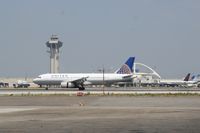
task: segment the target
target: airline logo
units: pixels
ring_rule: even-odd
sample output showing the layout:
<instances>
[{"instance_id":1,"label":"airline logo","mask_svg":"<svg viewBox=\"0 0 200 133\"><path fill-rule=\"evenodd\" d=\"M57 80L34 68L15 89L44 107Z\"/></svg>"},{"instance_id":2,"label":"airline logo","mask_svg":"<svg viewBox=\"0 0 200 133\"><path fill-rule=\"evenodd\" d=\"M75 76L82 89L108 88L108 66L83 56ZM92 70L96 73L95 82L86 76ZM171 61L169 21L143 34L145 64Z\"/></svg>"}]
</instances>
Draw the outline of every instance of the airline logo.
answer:
<instances>
[{"instance_id":1,"label":"airline logo","mask_svg":"<svg viewBox=\"0 0 200 133\"><path fill-rule=\"evenodd\" d=\"M126 64L124 64L119 70L117 73L118 74L131 74L132 72L128 65Z\"/></svg>"}]
</instances>

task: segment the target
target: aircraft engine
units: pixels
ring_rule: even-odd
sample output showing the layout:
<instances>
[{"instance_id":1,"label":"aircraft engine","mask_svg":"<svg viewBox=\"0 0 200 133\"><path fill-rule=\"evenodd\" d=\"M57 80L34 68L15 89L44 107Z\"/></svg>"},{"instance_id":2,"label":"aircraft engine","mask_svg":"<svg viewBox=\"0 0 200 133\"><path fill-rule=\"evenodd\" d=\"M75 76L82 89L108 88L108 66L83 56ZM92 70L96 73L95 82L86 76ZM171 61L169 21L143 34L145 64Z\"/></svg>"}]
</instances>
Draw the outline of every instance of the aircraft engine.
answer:
<instances>
[{"instance_id":1,"label":"aircraft engine","mask_svg":"<svg viewBox=\"0 0 200 133\"><path fill-rule=\"evenodd\" d=\"M75 88L75 84L74 84L70 82L61 82L61 87L64 88Z\"/></svg>"}]
</instances>

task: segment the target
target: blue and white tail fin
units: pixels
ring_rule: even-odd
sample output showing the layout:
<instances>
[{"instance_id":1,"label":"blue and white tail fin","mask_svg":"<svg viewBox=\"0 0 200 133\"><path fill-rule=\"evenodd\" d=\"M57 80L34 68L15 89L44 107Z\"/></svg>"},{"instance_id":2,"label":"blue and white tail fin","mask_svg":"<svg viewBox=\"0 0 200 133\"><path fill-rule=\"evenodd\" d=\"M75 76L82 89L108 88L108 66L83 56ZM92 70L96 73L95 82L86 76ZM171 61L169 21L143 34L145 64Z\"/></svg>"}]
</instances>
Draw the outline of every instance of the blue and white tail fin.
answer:
<instances>
[{"instance_id":1,"label":"blue and white tail fin","mask_svg":"<svg viewBox=\"0 0 200 133\"><path fill-rule=\"evenodd\" d=\"M119 69L114 73L121 74L132 74L133 72L133 64L134 66L135 57L129 57L129 59L125 62L126 63L122 65L120 69Z\"/></svg>"},{"instance_id":2,"label":"blue and white tail fin","mask_svg":"<svg viewBox=\"0 0 200 133\"><path fill-rule=\"evenodd\" d=\"M196 74L198 75L193 75L190 80L193 81L200 81L200 74Z\"/></svg>"}]
</instances>

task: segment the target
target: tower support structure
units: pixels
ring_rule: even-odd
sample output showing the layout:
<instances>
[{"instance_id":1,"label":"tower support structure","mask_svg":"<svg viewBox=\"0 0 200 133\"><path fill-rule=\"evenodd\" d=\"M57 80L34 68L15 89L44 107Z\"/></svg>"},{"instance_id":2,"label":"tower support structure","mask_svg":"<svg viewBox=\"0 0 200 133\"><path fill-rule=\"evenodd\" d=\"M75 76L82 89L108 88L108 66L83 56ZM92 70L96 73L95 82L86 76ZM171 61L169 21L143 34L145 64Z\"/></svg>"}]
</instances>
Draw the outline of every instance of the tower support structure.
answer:
<instances>
[{"instance_id":1,"label":"tower support structure","mask_svg":"<svg viewBox=\"0 0 200 133\"><path fill-rule=\"evenodd\" d=\"M62 46L64 44L60 41L59 40L57 36L58 35L52 35L49 41L46 42L46 46L51 49L47 52L50 53L50 73L59 73L59 66L60 68L59 63L59 54L60 54L59 50Z\"/></svg>"}]
</instances>

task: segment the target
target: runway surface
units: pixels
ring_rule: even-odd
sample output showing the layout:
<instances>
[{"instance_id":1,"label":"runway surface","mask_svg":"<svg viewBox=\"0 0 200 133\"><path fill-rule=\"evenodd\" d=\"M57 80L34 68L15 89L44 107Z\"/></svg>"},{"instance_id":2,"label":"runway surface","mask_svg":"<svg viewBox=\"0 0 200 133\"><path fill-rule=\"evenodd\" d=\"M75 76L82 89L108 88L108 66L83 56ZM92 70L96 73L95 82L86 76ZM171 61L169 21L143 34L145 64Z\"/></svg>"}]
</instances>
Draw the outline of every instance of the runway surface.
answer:
<instances>
[{"instance_id":1,"label":"runway surface","mask_svg":"<svg viewBox=\"0 0 200 133\"><path fill-rule=\"evenodd\" d=\"M139 94L200 94L200 89L198 88L88 88L84 91L80 91L76 88L64 88L66 89L60 88L49 88L49 90L46 90L43 88L28 89L20 88L11 89L7 88L1 88L0 91L0 96L11 95L76 95L80 92L85 95L87 94L94 95L100 95L104 94L108 95L113 94L119 95L123 95L132 94L130 95Z\"/></svg>"},{"instance_id":2,"label":"runway surface","mask_svg":"<svg viewBox=\"0 0 200 133\"><path fill-rule=\"evenodd\" d=\"M199 133L200 129L200 96L157 96L153 97L149 96L129 97L125 96L87 96L83 97L71 96L5 96L0 98L0 132L13 133L41 133L45 132L52 133L161 133Z\"/></svg>"}]
</instances>

